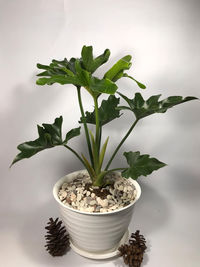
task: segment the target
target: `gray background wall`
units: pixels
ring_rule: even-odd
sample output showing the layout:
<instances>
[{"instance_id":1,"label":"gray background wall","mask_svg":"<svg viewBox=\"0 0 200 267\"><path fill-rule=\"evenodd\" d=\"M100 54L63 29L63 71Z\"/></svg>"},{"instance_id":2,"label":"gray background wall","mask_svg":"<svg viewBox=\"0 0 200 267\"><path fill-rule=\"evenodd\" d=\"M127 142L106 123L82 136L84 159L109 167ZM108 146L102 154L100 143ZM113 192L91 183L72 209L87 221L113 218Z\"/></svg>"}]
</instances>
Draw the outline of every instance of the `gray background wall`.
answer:
<instances>
[{"instance_id":1,"label":"gray background wall","mask_svg":"<svg viewBox=\"0 0 200 267\"><path fill-rule=\"evenodd\" d=\"M52 58L61 59L65 57L80 56L81 47L85 44L94 46L94 51L97 56L107 47L112 51L111 60L104 69L108 69L117 59L126 54L133 54L133 66L129 73L147 85L147 90L142 93L145 98L153 94L161 94L165 97L172 95L192 95L200 97L199 77L200 63L199 49L200 1L163 0L133 1L129 0L73 1L22 0L6 1L0 0L0 54L1 88L0 109L1 141L0 218L0 251L1 265L5 267L26 266L85 266L123 266L121 258L110 261L93 261L80 257L71 251L67 256L53 259L44 250L44 227L49 217L58 215L57 207L52 195L52 188L57 179L74 170L83 168L70 153L63 148L57 148L43 152L28 160L21 161L11 169L7 169L17 152L16 146L20 143L37 138L36 125L44 122L51 123L56 116L64 115L63 131L65 132L78 125L79 113L76 96L76 90L71 86L63 86L57 85L41 87L35 85L36 63L49 63ZM134 217L130 226L130 231L141 230L148 240L148 252L145 258L144 266L153 267L157 266L198 267L200 262L199 243L200 168L199 164L200 146L199 134L200 128L200 106L198 100L173 108L165 114L156 115L142 120L114 161L113 166L123 162L121 156L123 151L139 150L165 162L169 165L146 178L139 179L142 189L142 196L136 207ZM105 130L105 136L112 136L109 146L110 151L114 148L129 126L131 118L130 114L125 112L123 117L111 123ZM118 83L124 92L131 97L138 88L131 81L124 79ZM85 150L84 137L75 139L70 144L81 151ZM83 94L85 108L91 108L91 98L85 93Z\"/></svg>"}]
</instances>

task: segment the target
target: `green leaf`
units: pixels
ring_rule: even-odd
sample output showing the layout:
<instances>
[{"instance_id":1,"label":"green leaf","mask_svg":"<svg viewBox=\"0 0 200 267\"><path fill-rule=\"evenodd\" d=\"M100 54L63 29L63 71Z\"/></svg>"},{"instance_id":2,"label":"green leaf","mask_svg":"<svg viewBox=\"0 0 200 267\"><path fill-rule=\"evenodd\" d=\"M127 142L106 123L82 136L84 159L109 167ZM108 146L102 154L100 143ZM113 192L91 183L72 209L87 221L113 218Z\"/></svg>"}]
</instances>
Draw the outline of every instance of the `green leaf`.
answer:
<instances>
[{"instance_id":1,"label":"green leaf","mask_svg":"<svg viewBox=\"0 0 200 267\"><path fill-rule=\"evenodd\" d=\"M134 80L142 89L146 87L132 77L127 75L124 71L129 69L131 65L131 57L132 56L128 55L120 59L117 63L113 65L111 69L107 71L102 80L92 75L92 73L109 59L110 53L109 49L105 49L104 53L95 58L93 56L93 50L92 46L83 46L81 54L82 58L71 58L69 61L65 58L61 61L53 59L49 65L37 64L37 68L44 70L36 76L42 77L36 81L36 84L41 85L51 85L55 83L58 83L62 85L67 84L72 84L77 87L78 86L83 86L92 96L97 97L103 93L114 95L118 88L115 82L122 77L128 77Z\"/></svg>"},{"instance_id":2,"label":"green leaf","mask_svg":"<svg viewBox=\"0 0 200 267\"><path fill-rule=\"evenodd\" d=\"M131 76L130 76L125 73L124 72L123 77L131 78L130 79L134 80L141 89L146 89L146 86L140 82L136 80L136 79Z\"/></svg>"},{"instance_id":3,"label":"green leaf","mask_svg":"<svg viewBox=\"0 0 200 267\"><path fill-rule=\"evenodd\" d=\"M88 65L92 59L91 53L92 53L91 47L84 47L83 51L84 58L84 62L80 59L71 58L69 62L65 58L63 61L53 60L51 64L48 66L40 64L37 64L37 68L46 70L43 72L37 75L43 78L37 79L36 84L41 85L46 85L44 84L51 85L57 83L64 85L65 84L72 84L76 86L82 86L86 88L90 94L98 96L100 93L113 94L117 91L117 85L108 79L101 79L91 76L91 73L86 70L82 67L83 63L85 64L88 70ZM103 64L108 57L108 53L106 51L105 56L101 55L97 60L95 59L92 64L92 70L96 69L99 64ZM89 57L87 60L87 56Z\"/></svg>"},{"instance_id":4,"label":"green leaf","mask_svg":"<svg viewBox=\"0 0 200 267\"><path fill-rule=\"evenodd\" d=\"M32 156L41 151L45 149L51 148L57 146L66 144L70 139L80 134L80 127L78 128L73 129L67 133L66 138L64 142L62 140L62 134L61 132L63 119L61 115L59 118L56 118L53 124L45 124L45 123L40 126L38 124L38 133L39 137L33 141L24 142L17 147L20 152L15 158L12 163L11 165L12 165L18 161L23 159L32 157Z\"/></svg>"},{"instance_id":5,"label":"green leaf","mask_svg":"<svg viewBox=\"0 0 200 267\"><path fill-rule=\"evenodd\" d=\"M79 82L80 85L85 87L89 87L90 85L91 78L91 74L85 70L83 69L82 68L80 62L80 60L78 59L76 59L75 64L76 73L76 77Z\"/></svg>"},{"instance_id":6,"label":"green leaf","mask_svg":"<svg viewBox=\"0 0 200 267\"><path fill-rule=\"evenodd\" d=\"M77 86L81 86L83 84L74 76L75 77L69 76L59 75L55 75L48 78L39 78L36 82L37 85L43 85L48 84L46 85L51 85L55 83L58 83L62 85L67 84L73 84Z\"/></svg>"},{"instance_id":7,"label":"green leaf","mask_svg":"<svg viewBox=\"0 0 200 267\"><path fill-rule=\"evenodd\" d=\"M164 113L170 108L179 104L193 100L198 99L198 98L190 96L184 98L181 96L171 96L163 100L159 101L159 99L161 95L154 95L149 98L145 101L140 93L136 93L134 98L130 99L124 95L120 93L118 94L123 97L126 102L128 103L128 107L124 106L118 107L119 110L128 109L132 111L135 115L137 119L140 119L155 113Z\"/></svg>"},{"instance_id":8,"label":"green leaf","mask_svg":"<svg viewBox=\"0 0 200 267\"><path fill-rule=\"evenodd\" d=\"M60 61L53 59L51 64L49 65L37 64L37 68L45 70L44 72L38 74L37 76L46 76L46 78L39 78L36 82L36 84L40 85L44 85L46 84L50 85L54 83L67 84L73 84L76 86L80 86L81 85L79 81L75 75L76 73L75 67L75 63L76 59L72 58L68 61L65 57L64 60Z\"/></svg>"},{"instance_id":9,"label":"green leaf","mask_svg":"<svg viewBox=\"0 0 200 267\"><path fill-rule=\"evenodd\" d=\"M81 127L77 127L79 128L75 128L69 131L66 135L66 137L64 141L63 140L63 145L66 145L71 138L72 140L72 138L80 135L80 131Z\"/></svg>"},{"instance_id":10,"label":"green leaf","mask_svg":"<svg viewBox=\"0 0 200 267\"><path fill-rule=\"evenodd\" d=\"M98 157L98 153L97 144L96 144L94 136L91 131L89 131L92 143L92 150L94 162L94 167L95 171L97 171L99 166Z\"/></svg>"},{"instance_id":11,"label":"green leaf","mask_svg":"<svg viewBox=\"0 0 200 267\"><path fill-rule=\"evenodd\" d=\"M131 66L131 62L130 62L132 57L129 55L126 56L122 58L116 63L105 73L104 78L108 78L110 80L114 82L116 81L123 76L123 72L124 70L128 70Z\"/></svg>"},{"instance_id":12,"label":"green leaf","mask_svg":"<svg viewBox=\"0 0 200 267\"><path fill-rule=\"evenodd\" d=\"M106 49L103 54L100 55L94 59L92 66L92 72L91 70L92 74L95 70L108 61L110 54L110 50L108 49Z\"/></svg>"},{"instance_id":13,"label":"green leaf","mask_svg":"<svg viewBox=\"0 0 200 267\"><path fill-rule=\"evenodd\" d=\"M166 164L162 162L161 162L155 158L150 158L150 156L146 154L142 155L141 156L139 151L135 152L130 152L132 151L128 152L124 152L124 156L126 157L127 162L130 167L122 171L122 176L126 178L132 177L130 178L136 179L140 176L146 176L150 174L155 170L157 170L162 167L166 166Z\"/></svg>"},{"instance_id":14,"label":"green leaf","mask_svg":"<svg viewBox=\"0 0 200 267\"><path fill-rule=\"evenodd\" d=\"M90 72L92 72L93 56L93 50L92 46L83 46L81 54L82 56L83 65L86 70Z\"/></svg>"},{"instance_id":15,"label":"green leaf","mask_svg":"<svg viewBox=\"0 0 200 267\"><path fill-rule=\"evenodd\" d=\"M115 94L116 91L118 87L117 86L117 85L108 79L99 79L95 77L91 77L91 79L89 87L93 92L102 93L111 94Z\"/></svg>"},{"instance_id":16,"label":"green leaf","mask_svg":"<svg viewBox=\"0 0 200 267\"><path fill-rule=\"evenodd\" d=\"M108 136L105 142L102 147L99 158L99 171L100 171L102 166L105 154L108 142L109 138Z\"/></svg>"},{"instance_id":17,"label":"green leaf","mask_svg":"<svg viewBox=\"0 0 200 267\"><path fill-rule=\"evenodd\" d=\"M87 169L91 179L93 180L96 175L94 170L89 162L86 157L82 154L80 155L82 156L86 169Z\"/></svg>"},{"instance_id":18,"label":"green leaf","mask_svg":"<svg viewBox=\"0 0 200 267\"><path fill-rule=\"evenodd\" d=\"M94 59L93 56L93 47L91 46L83 46L81 54L82 56L82 62L85 69L86 70L91 73L92 73L99 67L103 64L109 59L110 53L109 49L106 49L103 54Z\"/></svg>"},{"instance_id":19,"label":"green leaf","mask_svg":"<svg viewBox=\"0 0 200 267\"><path fill-rule=\"evenodd\" d=\"M113 95L110 95L107 100L103 100L98 110L99 110L99 116L100 126L102 126L116 118L120 117L120 111L116 109L119 103L119 99L121 98L117 98ZM92 112L86 112L85 116L86 120L86 123L94 124L94 125L96 124L95 119L95 110ZM81 116L80 121L80 123L83 123L83 119Z\"/></svg>"}]
</instances>

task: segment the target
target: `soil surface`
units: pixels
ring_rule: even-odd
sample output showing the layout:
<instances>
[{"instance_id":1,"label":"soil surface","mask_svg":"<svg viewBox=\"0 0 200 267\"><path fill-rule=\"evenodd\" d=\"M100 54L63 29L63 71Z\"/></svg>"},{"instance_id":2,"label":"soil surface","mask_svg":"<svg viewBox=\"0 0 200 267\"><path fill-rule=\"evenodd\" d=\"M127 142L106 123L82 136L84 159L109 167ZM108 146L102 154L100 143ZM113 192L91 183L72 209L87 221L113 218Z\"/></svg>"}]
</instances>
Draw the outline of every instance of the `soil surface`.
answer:
<instances>
[{"instance_id":1,"label":"soil surface","mask_svg":"<svg viewBox=\"0 0 200 267\"><path fill-rule=\"evenodd\" d=\"M95 212L100 213L112 211L122 208L128 205L133 202L136 196L136 190L134 186L126 179L115 173L111 174L105 179L109 181L109 185L103 188L92 186L91 180L88 174L79 173L75 179L71 182L63 183L59 191L58 196L62 203L68 206L81 211L90 212Z\"/></svg>"}]
</instances>

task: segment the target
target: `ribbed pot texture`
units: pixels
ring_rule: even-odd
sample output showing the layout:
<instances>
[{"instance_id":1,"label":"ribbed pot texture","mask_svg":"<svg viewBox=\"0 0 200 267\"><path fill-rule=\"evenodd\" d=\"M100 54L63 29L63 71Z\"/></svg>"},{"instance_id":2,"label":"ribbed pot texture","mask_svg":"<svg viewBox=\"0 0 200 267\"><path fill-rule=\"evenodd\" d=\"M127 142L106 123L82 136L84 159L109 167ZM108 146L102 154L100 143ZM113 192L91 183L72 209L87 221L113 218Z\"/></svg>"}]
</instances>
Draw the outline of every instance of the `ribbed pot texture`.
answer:
<instances>
[{"instance_id":1,"label":"ribbed pot texture","mask_svg":"<svg viewBox=\"0 0 200 267\"><path fill-rule=\"evenodd\" d=\"M76 178L77 174L82 173L87 173L83 170L71 173L61 178L55 185L53 189L53 193L54 197L59 204L61 215L64 223L70 236L71 241L73 245L85 251L93 253L102 253L110 251L110 252L114 251L117 247L121 239L127 230L131 220L132 215L135 202L139 199L141 192L139 184L134 180L130 179L130 182L133 183L136 189L137 193L135 200L127 206L121 209L109 212L103 213L92 213L79 211L64 205L58 197L58 192L64 182L71 181Z\"/></svg>"}]
</instances>

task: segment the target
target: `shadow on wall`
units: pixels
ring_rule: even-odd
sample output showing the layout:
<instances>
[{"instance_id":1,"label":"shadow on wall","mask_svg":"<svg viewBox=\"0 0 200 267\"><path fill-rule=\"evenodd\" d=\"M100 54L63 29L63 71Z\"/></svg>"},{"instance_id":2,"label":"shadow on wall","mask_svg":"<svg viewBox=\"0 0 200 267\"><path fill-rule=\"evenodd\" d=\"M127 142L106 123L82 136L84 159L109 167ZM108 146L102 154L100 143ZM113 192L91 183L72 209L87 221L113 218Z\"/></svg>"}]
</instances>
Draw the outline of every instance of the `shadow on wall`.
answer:
<instances>
[{"instance_id":1,"label":"shadow on wall","mask_svg":"<svg viewBox=\"0 0 200 267\"><path fill-rule=\"evenodd\" d=\"M168 188L167 188L171 193L171 197L175 199L176 203L180 202L181 205L187 204L196 205L196 204L199 200L200 185L200 181L199 172L193 168L192 170L192 165L190 165L190 170L187 170L187 165L185 168L180 162L178 166L174 166L170 169L169 174L169 183L167 184Z\"/></svg>"},{"instance_id":2,"label":"shadow on wall","mask_svg":"<svg viewBox=\"0 0 200 267\"><path fill-rule=\"evenodd\" d=\"M54 258L47 253L44 246L45 244L45 237L46 232L45 227L50 217L54 218L59 217L57 207L53 198L51 201L45 203L45 205L41 205L37 208L30 211L32 212L25 214L23 224L19 230L18 228L19 234L19 243L22 248L27 256L30 260L32 262L50 266L55 266L55 265L64 263L67 259L63 257L56 257ZM51 216L54 214L56 216Z\"/></svg>"},{"instance_id":3,"label":"shadow on wall","mask_svg":"<svg viewBox=\"0 0 200 267\"><path fill-rule=\"evenodd\" d=\"M3 137L8 141L3 143L3 148L9 151L16 147L16 140L19 139L28 133L28 128L29 130L37 119L38 115L42 113L44 109L50 108L51 104L55 101L57 94L56 90L49 91L43 90L39 87L34 85L35 81L32 76L30 83L35 86L25 85L19 85L12 89L13 94L11 99L13 103L10 110L0 114L1 125L3 132ZM3 161L2 164L6 164Z\"/></svg>"},{"instance_id":4,"label":"shadow on wall","mask_svg":"<svg viewBox=\"0 0 200 267\"><path fill-rule=\"evenodd\" d=\"M167 200L159 192L157 188L155 188L155 189L147 184L149 182L139 181L142 191L141 197L137 204L136 203L135 211L133 218L131 227L133 226L135 230L139 229L144 235L148 235L152 233L163 227L170 219L171 214L170 213L170 208L169 208ZM136 214L138 216L134 216ZM142 225L142 229L141 229L141 225Z\"/></svg>"},{"instance_id":5,"label":"shadow on wall","mask_svg":"<svg viewBox=\"0 0 200 267\"><path fill-rule=\"evenodd\" d=\"M70 90L60 90L60 86L51 87L51 89L35 85L35 75L29 83L28 86L24 85L19 85L12 89L13 94L11 99L13 103L10 110L4 112L6 113L1 113L0 116L2 136L3 141L1 147L2 158L1 163L1 169L5 168L5 171L7 171L9 166L15 155L20 151L16 150L17 145L25 141L32 140L36 139L38 135L36 125L43 123L43 121L38 123L38 120L40 120L42 114L44 114L49 110L50 115L44 122L53 122L56 116L60 116L63 112L62 107L56 104L56 100L64 94L67 100L68 95L65 94L70 94ZM79 139L80 145L83 142ZM32 134L30 129L34 129ZM54 109L52 112L52 106ZM43 154L44 152L40 153Z\"/></svg>"}]
</instances>

